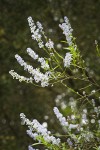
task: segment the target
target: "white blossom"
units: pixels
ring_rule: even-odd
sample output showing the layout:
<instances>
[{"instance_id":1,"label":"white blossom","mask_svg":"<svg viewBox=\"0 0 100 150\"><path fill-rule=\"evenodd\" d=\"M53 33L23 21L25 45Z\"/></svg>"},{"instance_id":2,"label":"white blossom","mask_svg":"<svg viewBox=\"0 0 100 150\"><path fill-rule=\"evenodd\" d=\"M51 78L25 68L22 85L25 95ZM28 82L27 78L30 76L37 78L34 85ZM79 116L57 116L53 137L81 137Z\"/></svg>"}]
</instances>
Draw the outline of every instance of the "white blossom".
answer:
<instances>
[{"instance_id":1,"label":"white blossom","mask_svg":"<svg viewBox=\"0 0 100 150\"><path fill-rule=\"evenodd\" d=\"M25 122L23 123L29 126L27 127L31 130L27 130L27 134L32 138L35 140L38 136L39 133L39 137L41 135L44 139L46 142L51 143L54 145L59 145L60 144L60 140L58 137L57 140L54 136L50 135L51 133L51 132L47 130L47 128L42 125L35 119L34 118L32 122L28 119L26 117L22 112L20 115L20 117L22 121L23 122ZM32 133L33 130L34 133Z\"/></svg>"},{"instance_id":2,"label":"white blossom","mask_svg":"<svg viewBox=\"0 0 100 150\"><path fill-rule=\"evenodd\" d=\"M36 29L32 35L32 39L37 40L35 41L40 41L42 36L41 35L40 33L39 35L39 29Z\"/></svg>"},{"instance_id":3,"label":"white blossom","mask_svg":"<svg viewBox=\"0 0 100 150\"><path fill-rule=\"evenodd\" d=\"M69 45L69 46L72 45L72 33L73 29L72 29L68 19L65 15L64 20L65 22L61 24L59 24L59 27L63 30L63 34L64 34Z\"/></svg>"},{"instance_id":4,"label":"white blossom","mask_svg":"<svg viewBox=\"0 0 100 150\"><path fill-rule=\"evenodd\" d=\"M68 54L67 52L63 61L64 63L64 67L70 67L70 66L72 59L72 54L68 52Z\"/></svg>"},{"instance_id":5,"label":"white blossom","mask_svg":"<svg viewBox=\"0 0 100 150\"><path fill-rule=\"evenodd\" d=\"M38 43L39 48L43 48L44 46L43 41L42 41Z\"/></svg>"},{"instance_id":6,"label":"white blossom","mask_svg":"<svg viewBox=\"0 0 100 150\"><path fill-rule=\"evenodd\" d=\"M37 59L39 60L37 61L41 63L41 68L48 70L49 69L49 65L48 64L45 60L45 59L41 57L42 58Z\"/></svg>"},{"instance_id":7,"label":"white blossom","mask_svg":"<svg viewBox=\"0 0 100 150\"><path fill-rule=\"evenodd\" d=\"M40 31L42 32L43 28L42 24L38 21L37 20L37 25Z\"/></svg>"},{"instance_id":8,"label":"white blossom","mask_svg":"<svg viewBox=\"0 0 100 150\"><path fill-rule=\"evenodd\" d=\"M35 60L38 59L38 55L30 48L27 48L27 52L29 55L30 56Z\"/></svg>"},{"instance_id":9,"label":"white blossom","mask_svg":"<svg viewBox=\"0 0 100 150\"><path fill-rule=\"evenodd\" d=\"M67 122L65 117L63 117L63 116L59 111L57 107L53 107L55 108L53 109L56 116L59 120L61 125L64 126L68 126L68 122Z\"/></svg>"},{"instance_id":10,"label":"white blossom","mask_svg":"<svg viewBox=\"0 0 100 150\"><path fill-rule=\"evenodd\" d=\"M52 42L50 38L49 41L44 45L49 49L55 48L54 47L54 45L53 40Z\"/></svg>"},{"instance_id":11,"label":"white blossom","mask_svg":"<svg viewBox=\"0 0 100 150\"><path fill-rule=\"evenodd\" d=\"M36 26L33 20L32 17L28 17L28 21L32 35L32 39L36 40L37 42L43 41L41 39L42 36L41 36L40 32L42 31L43 28L40 22L37 22L37 27ZM38 28L37 28L38 27Z\"/></svg>"},{"instance_id":12,"label":"white blossom","mask_svg":"<svg viewBox=\"0 0 100 150\"><path fill-rule=\"evenodd\" d=\"M29 65L25 62L24 61L17 53L15 56L15 57L20 65L24 67L24 70L27 70L33 77L36 83L37 83L41 82L41 86L44 87L49 85L49 81L50 75L49 76L46 72L45 74L41 73L39 69L36 68L35 70L31 65ZM43 66L46 67L48 66Z\"/></svg>"},{"instance_id":13,"label":"white blossom","mask_svg":"<svg viewBox=\"0 0 100 150\"><path fill-rule=\"evenodd\" d=\"M10 73L13 78L14 80L14 78L19 80L20 82L24 81L28 83L33 83L33 78L32 77L28 78L27 78L23 76L21 76L18 74L13 70L11 70L10 72L9 70L9 75Z\"/></svg>"},{"instance_id":14,"label":"white blossom","mask_svg":"<svg viewBox=\"0 0 100 150\"><path fill-rule=\"evenodd\" d=\"M31 48L27 48L27 52L35 61L37 58L38 62L42 63L41 64L41 68L48 70L49 69L49 65L48 64L45 60L45 59L41 57L40 59L39 57Z\"/></svg>"}]
</instances>

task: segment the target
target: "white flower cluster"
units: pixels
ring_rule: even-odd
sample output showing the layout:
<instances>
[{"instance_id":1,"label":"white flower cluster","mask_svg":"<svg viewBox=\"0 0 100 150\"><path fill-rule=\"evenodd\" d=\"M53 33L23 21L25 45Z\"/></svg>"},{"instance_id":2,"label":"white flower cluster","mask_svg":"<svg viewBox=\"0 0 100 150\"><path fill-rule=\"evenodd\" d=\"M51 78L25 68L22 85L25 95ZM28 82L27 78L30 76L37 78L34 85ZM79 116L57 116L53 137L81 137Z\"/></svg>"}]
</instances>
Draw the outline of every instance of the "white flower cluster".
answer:
<instances>
[{"instance_id":1,"label":"white flower cluster","mask_svg":"<svg viewBox=\"0 0 100 150\"><path fill-rule=\"evenodd\" d=\"M43 48L44 47L44 44L42 40L42 34L44 34L42 24L38 21L37 23L36 21L36 26L33 19L31 18L33 17L28 17L28 21L32 35L32 39L36 40L38 43L39 48ZM52 42L50 38L47 43L45 45L48 49L54 48L54 45L53 40Z\"/></svg>"},{"instance_id":2,"label":"white flower cluster","mask_svg":"<svg viewBox=\"0 0 100 150\"><path fill-rule=\"evenodd\" d=\"M25 124L29 126L27 127L31 130L27 130L27 134L35 140L36 140L38 136L42 136L45 141L49 143L52 143L54 145L59 145L60 144L60 140L58 137L57 140L54 136L50 135L52 133L46 129L48 128L46 128L42 125L35 119L31 122L30 120L26 118L26 116L22 113L21 112L20 117L21 119L23 124ZM34 133L32 133L33 130ZM39 140L40 142L40 139Z\"/></svg>"},{"instance_id":3,"label":"white flower cluster","mask_svg":"<svg viewBox=\"0 0 100 150\"><path fill-rule=\"evenodd\" d=\"M29 56L30 56L35 60L37 60L39 58L38 54L35 53L31 48L27 48L27 52Z\"/></svg>"},{"instance_id":4,"label":"white flower cluster","mask_svg":"<svg viewBox=\"0 0 100 150\"><path fill-rule=\"evenodd\" d=\"M48 64L45 60L45 59L41 57L40 59L39 57L31 48L27 48L27 52L35 61L37 58L38 62L42 63L41 64L41 68L48 70L50 68Z\"/></svg>"},{"instance_id":5,"label":"white flower cluster","mask_svg":"<svg viewBox=\"0 0 100 150\"><path fill-rule=\"evenodd\" d=\"M49 41L44 45L49 49L55 48L54 47L54 45L53 40L52 42L50 38Z\"/></svg>"},{"instance_id":6,"label":"white flower cluster","mask_svg":"<svg viewBox=\"0 0 100 150\"><path fill-rule=\"evenodd\" d=\"M57 107L53 107L55 108L53 109L56 116L60 122L61 125L64 126L68 127L69 130L77 128L79 125L77 124L69 124L66 119L64 116L63 118L63 116L59 111Z\"/></svg>"},{"instance_id":7,"label":"white flower cluster","mask_svg":"<svg viewBox=\"0 0 100 150\"><path fill-rule=\"evenodd\" d=\"M18 79L20 82L24 81L28 83L33 83L33 78L32 77L28 78L27 78L23 76L21 76L18 74L13 70L9 71L9 72L13 78Z\"/></svg>"},{"instance_id":8,"label":"white flower cluster","mask_svg":"<svg viewBox=\"0 0 100 150\"><path fill-rule=\"evenodd\" d=\"M32 69L34 68L30 65L29 65L25 62L24 61L17 53L15 56L15 57L20 65L24 67L24 70L26 70L33 76L36 83L37 83L41 82L41 86L44 87L49 85L49 83L50 73L49 75L47 71L45 74L44 74L39 71L39 69L35 68L37 69Z\"/></svg>"},{"instance_id":9,"label":"white flower cluster","mask_svg":"<svg viewBox=\"0 0 100 150\"><path fill-rule=\"evenodd\" d=\"M41 68L48 70L49 68L48 62L47 64L45 60L45 59L41 57L42 58L37 59L39 60L37 61L41 63Z\"/></svg>"},{"instance_id":10,"label":"white flower cluster","mask_svg":"<svg viewBox=\"0 0 100 150\"><path fill-rule=\"evenodd\" d=\"M66 53L65 57L63 61L64 61L64 67L70 67L70 66L72 59L72 54L68 52L69 53Z\"/></svg>"},{"instance_id":11,"label":"white flower cluster","mask_svg":"<svg viewBox=\"0 0 100 150\"><path fill-rule=\"evenodd\" d=\"M37 41L40 48L43 48L44 46L43 42L41 38L42 38L41 33L43 29L42 24L38 21L36 24L38 25L36 26L33 19L31 18L33 17L28 17L28 21L32 35L32 39L33 39Z\"/></svg>"},{"instance_id":12,"label":"white flower cluster","mask_svg":"<svg viewBox=\"0 0 100 150\"><path fill-rule=\"evenodd\" d=\"M65 117L63 117L63 116L59 111L57 107L53 107L55 108L53 109L56 116L59 120L62 126L68 126L68 122L67 122Z\"/></svg>"},{"instance_id":13,"label":"white flower cluster","mask_svg":"<svg viewBox=\"0 0 100 150\"><path fill-rule=\"evenodd\" d=\"M68 19L65 15L64 20L65 22L61 24L59 24L59 26L63 31L63 33L66 37L66 39L70 47L72 44L72 33L73 29L72 29Z\"/></svg>"}]
</instances>

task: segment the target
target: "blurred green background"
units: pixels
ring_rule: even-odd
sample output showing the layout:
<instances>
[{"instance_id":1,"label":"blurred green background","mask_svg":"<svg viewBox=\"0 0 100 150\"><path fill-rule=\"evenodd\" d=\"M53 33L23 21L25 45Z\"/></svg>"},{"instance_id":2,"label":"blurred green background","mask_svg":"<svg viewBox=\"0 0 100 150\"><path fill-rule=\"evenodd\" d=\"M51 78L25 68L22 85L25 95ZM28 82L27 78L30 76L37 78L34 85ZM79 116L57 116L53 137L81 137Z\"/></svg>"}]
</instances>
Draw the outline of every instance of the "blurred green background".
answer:
<instances>
[{"instance_id":1,"label":"blurred green background","mask_svg":"<svg viewBox=\"0 0 100 150\"><path fill-rule=\"evenodd\" d=\"M38 47L35 41L32 40L30 30L28 26L27 19L28 16L32 16L35 21L39 21L43 24L44 30L50 39L51 38L55 43L55 47L60 52L58 45L61 39L64 39L62 32L59 28L58 25L62 20L64 16L67 16L69 19L73 29L74 29L73 33L76 38L76 41L79 48L83 57L92 70L94 70L95 74L99 74L95 78L99 79L100 69L99 65L97 65L100 61L96 55L95 46L94 41L97 40L100 44L100 0L64 0L4 0L0 0L0 150L26 150L28 145L34 142L26 134L26 127L21 126L19 115L21 112L25 113L27 117L31 119L34 118L38 119L41 123L47 121L49 125L48 128L54 131L60 130L60 126L56 124L55 117L53 113L52 108L56 105L54 100L57 95L68 90L58 86L53 87L43 88L35 87L31 84L21 83L16 80L13 80L9 74L9 70L13 69L20 74L24 75L24 71L16 61L14 57L16 53L20 54L24 59L28 61L32 64L32 60L26 53L26 48L30 47L34 49L34 51L39 52L42 57L45 53L40 49ZM34 66L37 64L33 64Z\"/></svg>"}]
</instances>

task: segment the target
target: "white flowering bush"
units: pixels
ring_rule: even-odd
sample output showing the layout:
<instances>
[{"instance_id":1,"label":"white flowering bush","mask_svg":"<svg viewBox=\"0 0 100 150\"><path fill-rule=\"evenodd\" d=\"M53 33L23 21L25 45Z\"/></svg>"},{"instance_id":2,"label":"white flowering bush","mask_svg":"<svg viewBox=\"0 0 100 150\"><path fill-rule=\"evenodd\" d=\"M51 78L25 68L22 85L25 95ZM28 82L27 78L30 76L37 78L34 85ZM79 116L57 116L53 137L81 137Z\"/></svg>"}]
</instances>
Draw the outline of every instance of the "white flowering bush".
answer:
<instances>
[{"instance_id":1,"label":"white flowering bush","mask_svg":"<svg viewBox=\"0 0 100 150\"><path fill-rule=\"evenodd\" d=\"M44 87L51 86L51 87L58 83L62 85L75 95L75 98L71 97L65 102L66 93L61 93L63 94L57 96L55 100L57 107L54 107L53 110L65 134L63 135L57 134L53 135L48 129L41 124L34 118L31 122L23 113L19 114L23 125L27 125L28 127L27 133L36 143L29 145L28 150L35 150L37 145L42 147L42 149L49 150L75 150L73 149L80 150L91 150L93 149L100 150L100 92L100 87L98 83L93 79L88 70L83 59L77 46L75 42L75 39L72 34L73 29L72 29L67 17L64 17L64 23L58 25L67 39L64 41L60 41L67 45L63 48L66 54L62 55L55 49L54 42L46 36L41 23L37 22L35 23L32 17L28 17L28 21L32 36L32 39L36 41L40 49L41 49L45 52L47 57L40 57L35 51L30 48L27 48L27 53L32 59L40 64L38 68L35 68L31 65L25 62L23 58L16 53L15 57L18 62L24 69L24 70L28 72L30 76L28 77L22 76L18 74L13 70L9 71L9 72L13 78L17 79L21 82L23 81L38 86ZM68 84L67 81L70 80L75 80L76 84L80 82L78 90ZM96 42L96 46L99 56L100 54L97 43ZM68 115L64 117L63 112L67 111Z\"/></svg>"}]
</instances>

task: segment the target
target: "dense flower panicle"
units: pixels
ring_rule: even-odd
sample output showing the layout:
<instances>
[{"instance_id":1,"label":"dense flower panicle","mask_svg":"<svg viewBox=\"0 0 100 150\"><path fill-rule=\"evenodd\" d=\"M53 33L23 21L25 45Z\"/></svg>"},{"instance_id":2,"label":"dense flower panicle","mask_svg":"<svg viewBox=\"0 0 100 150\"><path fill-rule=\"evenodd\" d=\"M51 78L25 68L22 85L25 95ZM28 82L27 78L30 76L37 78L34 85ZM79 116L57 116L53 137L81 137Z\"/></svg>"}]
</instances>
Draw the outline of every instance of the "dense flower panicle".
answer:
<instances>
[{"instance_id":1,"label":"dense flower panicle","mask_svg":"<svg viewBox=\"0 0 100 150\"><path fill-rule=\"evenodd\" d=\"M27 127L31 130L27 130L27 134L32 138L35 140L37 139L39 133L39 137L41 135L46 142L51 143L54 145L59 145L60 144L60 140L58 137L57 140L54 136L50 135L52 133L46 129L48 128L46 128L42 125L35 119L31 122L30 120L26 118L26 116L22 113L21 112L20 117L24 125L25 124L29 126ZM33 130L34 133L32 133ZM39 141L40 143L40 138Z\"/></svg>"},{"instance_id":2,"label":"dense flower panicle","mask_svg":"<svg viewBox=\"0 0 100 150\"><path fill-rule=\"evenodd\" d=\"M38 21L37 20L37 25L40 31L42 32L43 28L42 24Z\"/></svg>"},{"instance_id":3,"label":"dense flower panicle","mask_svg":"<svg viewBox=\"0 0 100 150\"><path fill-rule=\"evenodd\" d=\"M17 54L16 53L15 57L20 65L23 66L25 63L23 59Z\"/></svg>"},{"instance_id":4,"label":"dense flower panicle","mask_svg":"<svg viewBox=\"0 0 100 150\"><path fill-rule=\"evenodd\" d=\"M54 47L54 45L53 40L52 42L50 38L49 41L44 45L49 49L55 48Z\"/></svg>"},{"instance_id":5,"label":"dense flower panicle","mask_svg":"<svg viewBox=\"0 0 100 150\"><path fill-rule=\"evenodd\" d=\"M46 63L45 59L41 57L42 58L37 59L39 60L37 61L41 63L41 68L48 70L50 68L48 64L49 63Z\"/></svg>"},{"instance_id":6,"label":"dense flower panicle","mask_svg":"<svg viewBox=\"0 0 100 150\"><path fill-rule=\"evenodd\" d=\"M36 83L40 82L41 80L41 86L44 87L49 85L49 76L46 74L41 73L38 69L35 69L34 72L34 79Z\"/></svg>"},{"instance_id":7,"label":"dense flower panicle","mask_svg":"<svg viewBox=\"0 0 100 150\"><path fill-rule=\"evenodd\" d=\"M38 21L36 24L38 25L36 26L32 18L33 17L28 17L28 21L29 25L32 35L32 39L36 40L38 42L39 48L43 48L44 46L43 42L41 38L42 38L41 32L43 32L43 28L41 23Z\"/></svg>"},{"instance_id":8,"label":"dense flower panicle","mask_svg":"<svg viewBox=\"0 0 100 150\"><path fill-rule=\"evenodd\" d=\"M65 57L63 61L64 61L64 67L70 67L70 66L72 59L72 54L68 52L69 53L66 53Z\"/></svg>"},{"instance_id":9,"label":"dense flower panicle","mask_svg":"<svg viewBox=\"0 0 100 150\"><path fill-rule=\"evenodd\" d=\"M53 107L55 108L53 109L56 116L60 122L61 125L63 126L67 126L69 130L74 129L75 129L80 125L76 124L69 124L66 119L64 116L63 118L63 116L59 111L57 107Z\"/></svg>"},{"instance_id":10,"label":"dense flower panicle","mask_svg":"<svg viewBox=\"0 0 100 150\"><path fill-rule=\"evenodd\" d=\"M28 19L27 19L30 27L34 26L34 22L31 16L29 16Z\"/></svg>"},{"instance_id":11,"label":"dense flower panicle","mask_svg":"<svg viewBox=\"0 0 100 150\"><path fill-rule=\"evenodd\" d=\"M35 60L38 59L38 55L30 48L27 48L27 52L29 55L30 56Z\"/></svg>"},{"instance_id":12,"label":"dense flower panicle","mask_svg":"<svg viewBox=\"0 0 100 150\"><path fill-rule=\"evenodd\" d=\"M33 78L32 77L28 78L27 78L23 76L21 76L18 74L13 70L9 71L9 72L13 78L18 79L21 83L23 81L29 83L33 83Z\"/></svg>"},{"instance_id":13,"label":"dense flower panicle","mask_svg":"<svg viewBox=\"0 0 100 150\"><path fill-rule=\"evenodd\" d=\"M20 113L21 123L22 125L26 125L25 124L29 126L30 128L31 131L32 129L32 125L33 125L31 121L28 119L26 117L24 113Z\"/></svg>"},{"instance_id":14,"label":"dense flower panicle","mask_svg":"<svg viewBox=\"0 0 100 150\"><path fill-rule=\"evenodd\" d=\"M63 116L59 111L57 107L53 107L55 108L53 109L56 116L59 120L62 126L68 126L68 122L67 122L65 117L63 117Z\"/></svg>"},{"instance_id":15,"label":"dense flower panicle","mask_svg":"<svg viewBox=\"0 0 100 150\"><path fill-rule=\"evenodd\" d=\"M39 29L36 29L34 32L34 34L32 34L32 39L37 40L35 41L40 41L42 36L41 35L40 33L39 35Z\"/></svg>"},{"instance_id":16,"label":"dense flower panicle","mask_svg":"<svg viewBox=\"0 0 100 150\"><path fill-rule=\"evenodd\" d=\"M31 32L32 33L34 34L36 27L36 26L31 16L29 18L28 16L28 21Z\"/></svg>"},{"instance_id":17,"label":"dense flower panicle","mask_svg":"<svg viewBox=\"0 0 100 150\"><path fill-rule=\"evenodd\" d=\"M65 15L64 20L65 22L61 24L59 24L59 27L63 30L63 34L64 34L69 45L70 47L72 44L72 33L73 29L72 29L68 19Z\"/></svg>"},{"instance_id":18,"label":"dense flower panicle","mask_svg":"<svg viewBox=\"0 0 100 150\"><path fill-rule=\"evenodd\" d=\"M37 83L41 82L41 86L44 87L49 85L49 81L50 75L47 74L49 73L42 74L44 73L41 73L39 69L35 68L37 69L32 69L34 68L30 65L29 65L25 62L24 61L17 53L15 56L15 57L20 65L24 67L24 70L27 70L33 77L36 83ZM43 67L49 67L47 66L43 66L44 64L42 64L42 68Z\"/></svg>"}]
</instances>

